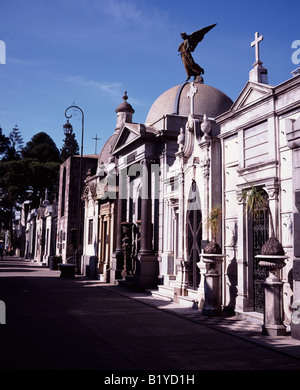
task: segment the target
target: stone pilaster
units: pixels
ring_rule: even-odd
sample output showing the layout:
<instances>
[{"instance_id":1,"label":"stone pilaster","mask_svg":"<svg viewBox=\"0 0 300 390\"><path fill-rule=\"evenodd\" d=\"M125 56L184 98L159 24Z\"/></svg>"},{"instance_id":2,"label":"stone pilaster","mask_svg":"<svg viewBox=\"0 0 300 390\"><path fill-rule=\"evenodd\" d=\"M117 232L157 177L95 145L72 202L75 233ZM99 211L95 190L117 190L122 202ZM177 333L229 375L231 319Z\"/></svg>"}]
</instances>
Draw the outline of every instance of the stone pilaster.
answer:
<instances>
[{"instance_id":1,"label":"stone pilaster","mask_svg":"<svg viewBox=\"0 0 300 390\"><path fill-rule=\"evenodd\" d=\"M294 241L293 245L294 249L293 270L293 282L294 290L292 307L293 311L291 319L291 336L296 339L300 339L300 239L299 241L300 233L300 168L300 117L296 120L292 119L286 119L285 124L287 145L292 151L293 193L294 193L293 216L293 231Z\"/></svg>"},{"instance_id":2,"label":"stone pilaster","mask_svg":"<svg viewBox=\"0 0 300 390\"><path fill-rule=\"evenodd\" d=\"M175 266L176 266L177 279L176 284L174 288L174 301L177 302L180 295L185 296L189 293L187 291L188 285L187 281L188 275L187 270L188 266L186 261L184 252L185 244L185 212L184 181L184 174L182 171L178 174L179 194L179 212L178 219L179 229L178 241L179 239L178 248L178 255ZM182 154L180 157L183 158Z\"/></svg>"},{"instance_id":3,"label":"stone pilaster","mask_svg":"<svg viewBox=\"0 0 300 390\"><path fill-rule=\"evenodd\" d=\"M112 273L115 273L112 277L113 280L122 279L121 273L123 269L124 263L124 257L122 245L122 222L124 221L124 217L126 209L126 171L122 169L119 173L119 187L117 205L117 225L115 230L116 232L116 248L112 256Z\"/></svg>"},{"instance_id":4,"label":"stone pilaster","mask_svg":"<svg viewBox=\"0 0 300 390\"><path fill-rule=\"evenodd\" d=\"M156 287L158 283L158 276L159 270L157 258L153 251L152 240L153 236L152 215L151 183L151 164L156 161L146 158L140 162L143 168L142 171L142 179L143 181L142 186L141 209L141 242L140 250L137 257L136 270L134 277L135 286L142 290Z\"/></svg>"},{"instance_id":5,"label":"stone pilaster","mask_svg":"<svg viewBox=\"0 0 300 390\"><path fill-rule=\"evenodd\" d=\"M249 301L248 286L247 279L248 281L248 274L249 270L247 256L246 252L247 248L247 230L248 226L246 222L247 220L247 216L245 210L245 202L242 198L242 192L237 190L238 208L238 233L239 241L238 239L237 258L237 284L238 288L236 300L236 306L235 308L237 312L242 312L252 310L253 306Z\"/></svg>"}]
</instances>

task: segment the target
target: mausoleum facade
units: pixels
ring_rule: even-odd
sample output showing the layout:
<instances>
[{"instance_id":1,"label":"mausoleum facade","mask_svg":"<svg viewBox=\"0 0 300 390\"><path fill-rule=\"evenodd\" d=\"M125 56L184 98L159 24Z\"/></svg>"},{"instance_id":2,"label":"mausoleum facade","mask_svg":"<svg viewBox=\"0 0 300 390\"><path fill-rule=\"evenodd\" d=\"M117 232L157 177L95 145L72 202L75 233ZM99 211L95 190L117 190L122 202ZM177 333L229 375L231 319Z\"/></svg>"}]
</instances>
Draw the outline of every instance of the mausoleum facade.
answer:
<instances>
[{"instance_id":1,"label":"mausoleum facade","mask_svg":"<svg viewBox=\"0 0 300 390\"><path fill-rule=\"evenodd\" d=\"M85 201L85 226L83 264L88 264L94 255L100 279L113 283L125 283L200 310L207 306L208 283L213 283L212 288L219 297L223 311L263 322L264 304L264 286L269 273L260 263L263 244L274 234L282 245L284 252L282 267L274 272L280 286L278 299L283 325L289 329L300 308L299 235L300 185L299 166L300 75L296 74L278 86L269 86L267 69L263 67L256 49L256 59L246 84L234 103L226 94L214 87L205 84L201 76L165 91L153 104L144 123L134 123L133 118L134 110L127 101L127 93L117 110L117 127L100 154L96 175L87 177L83 197ZM263 196L268 207L257 210L258 220L250 211L244 196L245 192L254 188ZM204 261L208 243L219 243L219 251L213 254L220 257L216 263ZM220 210L219 230L215 234L208 223L214 210ZM253 46L261 40L257 33ZM216 278L214 282L208 280L213 274Z\"/></svg>"}]
</instances>

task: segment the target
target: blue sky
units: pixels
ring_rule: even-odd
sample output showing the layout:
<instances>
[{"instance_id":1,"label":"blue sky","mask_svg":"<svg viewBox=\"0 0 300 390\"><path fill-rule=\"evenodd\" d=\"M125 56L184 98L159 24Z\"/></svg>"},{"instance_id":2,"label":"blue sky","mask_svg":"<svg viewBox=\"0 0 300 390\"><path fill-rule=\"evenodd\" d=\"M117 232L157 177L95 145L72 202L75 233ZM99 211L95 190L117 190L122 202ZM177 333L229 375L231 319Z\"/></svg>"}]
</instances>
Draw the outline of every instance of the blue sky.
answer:
<instances>
[{"instance_id":1,"label":"blue sky","mask_svg":"<svg viewBox=\"0 0 300 390\"><path fill-rule=\"evenodd\" d=\"M128 101L135 110L133 122L145 122L149 109L157 97L166 90L185 81L186 74L177 50L181 41L180 32L190 33L213 23L217 25L198 46L193 55L196 62L205 69L204 82L221 90L235 100L247 81L255 58L255 52L251 45L256 30L265 37L260 46L261 61L268 70L270 85L277 85L291 77L290 72L299 66L291 61L293 41L300 40L299 16L300 12L299 0L248 2L243 1L157 0L2 0L0 6L0 39L6 44L6 64L0 64L0 124L6 136L17 123L26 144L37 132L44 131L52 137L58 148L61 148L64 136L62 126L66 121L64 114L66 108L73 104L80 106L85 114L84 154L95 153L95 142L92 138L97 135L102 140L98 144L98 154L106 139L114 132L116 121L115 109L122 101L124 90L128 91ZM81 118L79 113L71 119L79 144L81 139Z\"/></svg>"}]
</instances>

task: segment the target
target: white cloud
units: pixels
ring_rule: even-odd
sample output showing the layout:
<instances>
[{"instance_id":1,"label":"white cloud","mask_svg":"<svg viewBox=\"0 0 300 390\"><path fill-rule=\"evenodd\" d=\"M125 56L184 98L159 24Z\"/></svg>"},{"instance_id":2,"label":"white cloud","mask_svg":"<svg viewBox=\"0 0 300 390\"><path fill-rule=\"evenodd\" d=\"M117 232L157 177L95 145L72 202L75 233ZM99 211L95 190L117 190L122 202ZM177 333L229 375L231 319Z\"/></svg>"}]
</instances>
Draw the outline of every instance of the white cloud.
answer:
<instances>
[{"instance_id":1,"label":"white cloud","mask_svg":"<svg viewBox=\"0 0 300 390\"><path fill-rule=\"evenodd\" d=\"M160 31L166 29L167 31L169 24L169 17L167 12L152 5L150 1L138 0L78 0L78 4L89 14L98 14L101 21L107 23L107 22L118 26L123 25L128 25L130 26L135 25L146 30L153 28ZM101 15L106 18L101 18Z\"/></svg>"},{"instance_id":2,"label":"white cloud","mask_svg":"<svg viewBox=\"0 0 300 390\"><path fill-rule=\"evenodd\" d=\"M111 16L117 21L127 21L125 20L136 22L141 22L143 19L143 17L141 9L138 9L136 5L127 1L119 0L110 0L102 3L101 6L101 10L107 14Z\"/></svg>"},{"instance_id":3,"label":"white cloud","mask_svg":"<svg viewBox=\"0 0 300 390\"><path fill-rule=\"evenodd\" d=\"M87 88L90 88L100 92L107 97L108 96L113 99L116 103L121 103L121 99L124 94L125 90L123 84L119 82L115 81L100 81L90 80L84 77L78 76L71 76L67 78L67 81L73 84ZM139 98L139 99L134 98L130 93L129 96L129 102L133 105L139 107L145 107L145 102Z\"/></svg>"},{"instance_id":4,"label":"white cloud","mask_svg":"<svg viewBox=\"0 0 300 390\"><path fill-rule=\"evenodd\" d=\"M120 82L102 81L98 81L90 80L86 78L79 76L71 76L66 80L68 81L75 84L80 85L84 87L92 88L106 93L113 97L117 97L119 98L122 93L122 85Z\"/></svg>"}]
</instances>

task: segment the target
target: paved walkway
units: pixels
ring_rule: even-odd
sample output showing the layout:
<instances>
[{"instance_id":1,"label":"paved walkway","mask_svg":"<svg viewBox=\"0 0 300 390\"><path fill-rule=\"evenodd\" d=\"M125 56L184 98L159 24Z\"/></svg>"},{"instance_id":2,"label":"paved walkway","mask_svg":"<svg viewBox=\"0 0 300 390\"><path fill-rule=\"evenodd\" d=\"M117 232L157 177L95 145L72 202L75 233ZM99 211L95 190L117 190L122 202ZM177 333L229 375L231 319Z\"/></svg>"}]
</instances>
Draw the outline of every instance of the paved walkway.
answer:
<instances>
[{"instance_id":1,"label":"paved walkway","mask_svg":"<svg viewBox=\"0 0 300 390\"><path fill-rule=\"evenodd\" d=\"M300 369L300 342L288 336L282 337L262 336L260 324L238 320L232 317L211 319L201 316L200 312L193 309L185 309L174 303L121 287L90 280L78 275L74 280L61 279L59 271L52 271L35 263L15 258L4 258L0 263L0 300L4 301L6 306L6 324L0 326L1 353L0 362L2 369L87 370L275 370Z\"/></svg>"}]
</instances>

